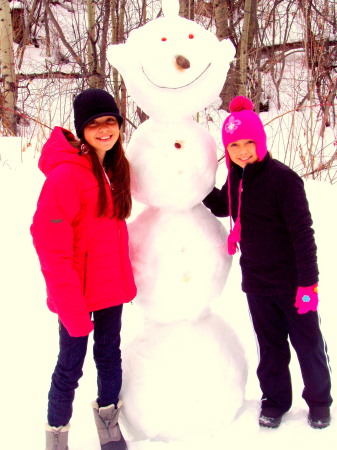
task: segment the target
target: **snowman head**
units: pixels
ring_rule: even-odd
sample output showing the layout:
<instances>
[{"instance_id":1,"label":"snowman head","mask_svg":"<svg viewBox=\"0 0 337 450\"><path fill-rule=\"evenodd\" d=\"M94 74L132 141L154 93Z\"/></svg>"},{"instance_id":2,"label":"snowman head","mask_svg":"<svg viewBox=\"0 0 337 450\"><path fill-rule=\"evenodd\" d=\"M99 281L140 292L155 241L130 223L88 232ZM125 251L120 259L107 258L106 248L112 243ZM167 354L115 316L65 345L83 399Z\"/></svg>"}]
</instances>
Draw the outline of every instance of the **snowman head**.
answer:
<instances>
[{"instance_id":1,"label":"snowman head","mask_svg":"<svg viewBox=\"0 0 337 450\"><path fill-rule=\"evenodd\" d=\"M223 86L230 63L234 56L234 46L227 40L219 41L216 36L194 22L178 16L179 4L178 0L162 0L164 16L154 20L139 28L132 31L125 44L111 45L108 50L108 60L122 75L129 93L136 103L150 116L161 119L190 116L216 101Z\"/></svg>"}]
</instances>

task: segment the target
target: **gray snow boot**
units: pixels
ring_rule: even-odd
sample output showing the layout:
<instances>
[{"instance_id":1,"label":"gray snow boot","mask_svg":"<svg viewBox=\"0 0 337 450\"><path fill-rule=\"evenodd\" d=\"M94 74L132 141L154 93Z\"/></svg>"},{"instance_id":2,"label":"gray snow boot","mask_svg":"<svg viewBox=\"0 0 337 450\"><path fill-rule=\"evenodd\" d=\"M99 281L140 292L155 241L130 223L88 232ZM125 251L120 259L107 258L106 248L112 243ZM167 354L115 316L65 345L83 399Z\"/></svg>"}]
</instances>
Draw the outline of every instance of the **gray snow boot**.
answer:
<instances>
[{"instance_id":1,"label":"gray snow boot","mask_svg":"<svg viewBox=\"0 0 337 450\"><path fill-rule=\"evenodd\" d=\"M69 450L68 443L68 432L70 428L70 424L64 426L56 427L52 427L47 424L45 429L46 431L46 450Z\"/></svg>"},{"instance_id":2,"label":"gray snow boot","mask_svg":"<svg viewBox=\"0 0 337 450\"><path fill-rule=\"evenodd\" d=\"M106 407L99 407L95 400L92 404L96 425L102 450L127 450L127 446L125 441L121 433L120 428L118 423L118 419L122 402L118 403L117 407L113 404Z\"/></svg>"}]
</instances>

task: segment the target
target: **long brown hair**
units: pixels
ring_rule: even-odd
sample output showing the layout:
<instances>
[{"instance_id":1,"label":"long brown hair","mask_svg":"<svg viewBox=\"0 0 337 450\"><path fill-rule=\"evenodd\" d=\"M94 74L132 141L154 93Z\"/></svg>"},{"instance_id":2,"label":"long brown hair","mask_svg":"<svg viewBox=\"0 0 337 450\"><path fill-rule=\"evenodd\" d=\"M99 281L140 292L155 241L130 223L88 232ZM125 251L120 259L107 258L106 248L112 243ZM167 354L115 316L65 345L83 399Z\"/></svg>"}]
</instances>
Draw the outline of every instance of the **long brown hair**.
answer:
<instances>
[{"instance_id":1,"label":"long brown hair","mask_svg":"<svg viewBox=\"0 0 337 450\"><path fill-rule=\"evenodd\" d=\"M108 207L109 201L106 186L106 178L104 169L110 180L111 184L111 192L113 200L113 216L123 221L131 215L132 202L130 184L130 167L123 148L121 136L119 136L118 140L112 148L106 152L103 162L103 167L93 147L88 144L83 137L80 141L70 142L73 146L79 149L80 153L88 153L89 157L91 158L93 173L97 180L99 189L98 196L98 216L103 217L108 215Z\"/></svg>"}]
</instances>

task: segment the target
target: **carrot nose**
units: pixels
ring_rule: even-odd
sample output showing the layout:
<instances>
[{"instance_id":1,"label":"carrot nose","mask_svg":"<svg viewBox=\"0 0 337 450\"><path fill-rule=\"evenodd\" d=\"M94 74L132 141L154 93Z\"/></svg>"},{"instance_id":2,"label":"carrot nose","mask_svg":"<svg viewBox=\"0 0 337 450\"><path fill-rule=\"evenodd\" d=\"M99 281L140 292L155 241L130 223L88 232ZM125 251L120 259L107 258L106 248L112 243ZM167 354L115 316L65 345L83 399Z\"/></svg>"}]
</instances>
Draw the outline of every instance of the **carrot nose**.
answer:
<instances>
[{"instance_id":1,"label":"carrot nose","mask_svg":"<svg viewBox=\"0 0 337 450\"><path fill-rule=\"evenodd\" d=\"M176 56L176 64L178 68L178 69L182 70L186 70L186 69L190 68L190 62L188 59L181 55L177 55L179 56Z\"/></svg>"}]
</instances>

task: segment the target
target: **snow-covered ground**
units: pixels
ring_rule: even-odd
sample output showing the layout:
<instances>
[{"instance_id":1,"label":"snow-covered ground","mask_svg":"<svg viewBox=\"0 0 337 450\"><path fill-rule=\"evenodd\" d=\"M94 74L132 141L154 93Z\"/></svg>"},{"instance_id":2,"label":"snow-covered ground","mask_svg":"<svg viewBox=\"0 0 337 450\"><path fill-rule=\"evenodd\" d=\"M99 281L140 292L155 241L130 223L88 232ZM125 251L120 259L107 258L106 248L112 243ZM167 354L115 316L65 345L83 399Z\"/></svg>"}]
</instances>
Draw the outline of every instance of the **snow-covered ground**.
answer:
<instances>
[{"instance_id":1,"label":"snow-covered ground","mask_svg":"<svg viewBox=\"0 0 337 450\"><path fill-rule=\"evenodd\" d=\"M29 232L29 228L39 192L44 178L37 168L37 161L32 152L21 155L16 140L1 138L0 183L0 208L1 212L0 233L0 270L1 276L0 291L2 319L1 329L2 357L1 381L3 410L1 448L42 450L44 446L44 428L46 413L47 393L58 349L57 318L47 310L45 303L45 287ZM248 381L246 386L244 407L240 415L230 426L204 441L199 440L179 444L169 439L165 442L133 441L130 435L129 450L190 450L235 448L284 449L334 449L337 436L337 409L334 403L332 410L333 418L331 426L324 430L312 430L307 423L307 406L301 397L302 383L296 355L292 357L291 369L293 377L294 395L293 406L278 430L260 429L257 424L260 393L255 373L257 362L256 346L245 298L240 288L240 272L236 255L222 296L214 302L214 311L228 323L237 334L246 354L242 367L248 364ZM320 272L320 311L323 333L327 341L332 369L337 368L337 355L336 322L337 312L335 283L336 271L337 240L336 236L337 222L336 210L337 186L321 182L307 181L306 187L316 232ZM89 346L83 377L77 390L69 442L71 450L87 450L100 449L90 405L96 394L95 370L91 351ZM123 331L123 347L134 336L139 325L136 305L126 305L124 310ZM337 398L335 370L332 374L333 388L333 397ZM135 205L133 219L140 209ZM211 412L206 410L199 413L207 415Z\"/></svg>"}]
</instances>

